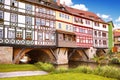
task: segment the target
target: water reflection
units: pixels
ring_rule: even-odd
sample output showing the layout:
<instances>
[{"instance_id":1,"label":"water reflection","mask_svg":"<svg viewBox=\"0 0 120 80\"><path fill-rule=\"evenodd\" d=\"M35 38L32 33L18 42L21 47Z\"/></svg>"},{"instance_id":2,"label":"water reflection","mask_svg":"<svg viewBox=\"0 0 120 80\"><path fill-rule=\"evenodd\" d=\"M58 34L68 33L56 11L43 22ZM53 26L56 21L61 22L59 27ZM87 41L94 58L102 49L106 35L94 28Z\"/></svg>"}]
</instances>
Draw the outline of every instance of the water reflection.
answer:
<instances>
[{"instance_id":1,"label":"water reflection","mask_svg":"<svg viewBox=\"0 0 120 80\"><path fill-rule=\"evenodd\" d=\"M68 68L66 69L71 68L75 68L79 66L88 66L92 68L95 68L99 65L96 63L92 62L88 62L74 61L70 61L69 64L63 65L55 65L55 66L57 69L62 68ZM113 66L119 68L120 68L120 65L116 64L109 64L107 65ZM103 64L100 66L105 66L107 64Z\"/></svg>"}]
</instances>

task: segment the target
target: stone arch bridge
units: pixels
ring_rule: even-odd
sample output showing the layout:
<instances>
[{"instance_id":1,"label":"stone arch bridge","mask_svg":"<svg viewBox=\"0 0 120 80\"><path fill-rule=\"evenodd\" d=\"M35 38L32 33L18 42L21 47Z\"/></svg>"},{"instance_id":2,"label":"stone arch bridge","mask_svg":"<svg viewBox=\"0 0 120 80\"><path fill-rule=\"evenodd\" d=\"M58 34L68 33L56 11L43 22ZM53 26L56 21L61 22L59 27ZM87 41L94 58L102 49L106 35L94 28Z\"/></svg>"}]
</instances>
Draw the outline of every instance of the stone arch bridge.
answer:
<instances>
[{"instance_id":1,"label":"stone arch bridge","mask_svg":"<svg viewBox=\"0 0 120 80\"><path fill-rule=\"evenodd\" d=\"M97 50L93 48L53 48L55 47L51 48L47 47L48 48L28 48L16 47L18 48L14 47L16 48L12 47L1 47L0 50L0 63L10 63L19 64L22 60L23 62L25 57L28 57L26 58L28 63L34 63L40 61L45 62L49 62L55 64L68 64L68 63L70 60L75 61L91 61L91 58L93 58L93 56L97 53L95 52L99 52L99 54L104 53L106 53L104 49L100 49L98 50L97 48Z\"/></svg>"}]
</instances>

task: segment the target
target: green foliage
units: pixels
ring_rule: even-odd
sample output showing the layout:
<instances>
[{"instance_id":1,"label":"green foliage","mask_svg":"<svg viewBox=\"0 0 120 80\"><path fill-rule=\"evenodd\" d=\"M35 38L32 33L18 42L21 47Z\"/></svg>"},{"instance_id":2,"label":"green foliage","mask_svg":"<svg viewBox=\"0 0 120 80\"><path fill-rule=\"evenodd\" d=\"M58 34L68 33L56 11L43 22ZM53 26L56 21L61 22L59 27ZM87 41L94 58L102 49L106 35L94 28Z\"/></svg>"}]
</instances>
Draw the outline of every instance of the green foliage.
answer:
<instances>
[{"instance_id":1,"label":"green foliage","mask_svg":"<svg viewBox=\"0 0 120 80\"><path fill-rule=\"evenodd\" d=\"M69 72L69 69L62 67L60 68L59 68L52 72L56 74L59 73L64 73Z\"/></svg>"},{"instance_id":2,"label":"green foliage","mask_svg":"<svg viewBox=\"0 0 120 80\"><path fill-rule=\"evenodd\" d=\"M120 79L120 71L119 73L120 69L113 67L109 66L105 66L101 67L100 66L96 68L95 67L93 74L94 74L106 77L113 78Z\"/></svg>"},{"instance_id":3,"label":"green foliage","mask_svg":"<svg viewBox=\"0 0 120 80\"><path fill-rule=\"evenodd\" d=\"M0 72L6 72L19 71L24 71L35 70L39 70L36 66L29 64L18 64L20 65L14 64L0 64Z\"/></svg>"},{"instance_id":4,"label":"green foliage","mask_svg":"<svg viewBox=\"0 0 120 80\"><path fill-rule=\"evenodd\" d=\"M49 63L45 63L40 62L36 63L35 64L38 68L48 72L54 71L55 69L53 65Z\"/></svg>"},{"instance_id":5,"label":"green foliage","mask_svg":"<svg viewBox=\"0 0 120 80\"><path fill-rule=\"evenodd\" d=\"M86 66L80 66L74 69L76 73L77 72L88 73L92 73L92 69L90 67Z\"/></svg>"},{"instance_id":6,"label":"green foliage","mask_svg":"<svg viewBox=\"0 0 120 80\"><path fill-rule=\"evenodd\" d=\"M120 61L117 57L113 57L110 61L112 63L116 63L114 64L119 63L120 63Z\"/></svg>"}]
</instances>

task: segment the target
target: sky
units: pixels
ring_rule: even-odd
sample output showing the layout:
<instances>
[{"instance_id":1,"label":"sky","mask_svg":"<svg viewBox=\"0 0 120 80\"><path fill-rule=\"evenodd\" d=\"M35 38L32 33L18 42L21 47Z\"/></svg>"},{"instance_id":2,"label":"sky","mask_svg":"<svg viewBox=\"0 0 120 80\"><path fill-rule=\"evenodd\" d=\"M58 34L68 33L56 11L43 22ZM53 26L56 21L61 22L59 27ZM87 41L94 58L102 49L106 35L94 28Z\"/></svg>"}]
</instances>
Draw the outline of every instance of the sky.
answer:
<instances>
[{"instance_id":1,"label":"sky","mask_svg":"<svg viewBox=\"0 0 120 80\"><path fill-rule=\"evenodd\" d=\"M92 12L96 14L100 17L105 21L108 22L109 21L113 21L114 26L115 30L116 28L120 28L120 0L60 0L60 3L63 4L65 2L66 5L69 6L74 7L72 8L77 8L78 9Z\"/></svg>"}]
</instances>

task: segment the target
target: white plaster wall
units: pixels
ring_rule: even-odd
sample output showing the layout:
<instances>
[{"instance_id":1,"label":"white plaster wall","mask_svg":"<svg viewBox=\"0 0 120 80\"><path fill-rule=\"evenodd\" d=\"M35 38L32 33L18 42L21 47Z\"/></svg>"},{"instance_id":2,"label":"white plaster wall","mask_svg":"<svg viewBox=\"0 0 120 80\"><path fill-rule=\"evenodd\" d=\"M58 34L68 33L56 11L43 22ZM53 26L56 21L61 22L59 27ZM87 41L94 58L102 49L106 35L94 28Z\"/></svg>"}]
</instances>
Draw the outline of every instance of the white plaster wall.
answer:
<instances>
[{"instance_id":1,"label":"white plaster wall","mask_svg":"<svg viewBox=\"0 0 120 80\"><path fill-rule=\"evenodd\" d=\"M17 11L21 12L25 13L25 3L19 2L19 8L22 8Z\"/></svg>"},{"instance_id":2,"label":"white plaster wall","mask_svg":"<svg viewBox=\"0 0 120 80\"><path fill-rule=\"evenodd\" d=\"M18 15L18 23L21 23L25 24L25 16L23 15Z\"/></svg>"},{"instance_id":3,"label":"white plaster wall","mask_svg":"<svg viewBox=\"0 0 120 80\"><path fill-rule=\"evenodd\" d=\"M12 0L5 0L5 3L6 5L10 5L10 1Z\"/></svg>"},{"instance_id":4,"label":"white plaster wall","mask_svg":"<svg viewBox=\"0 0 120 80\"><path fill-rule=\"evenodd\" d=\"M23 30L23 39L25 39L25 30Z\"/></svg>"},{"instance_id":5,"label":"white plaster wall","mask_svg":"<svg viewBox=\"0 0 120 80\"><path fill-rule=\"evenodd\" d=\"M5 9L11 9L9 8L11 7L6 5L10 5L10 0L5 0Z\"/></svg>"},{"instance_id":6,"label":"white plaster wall","mask_svg":"<svg viewBox=\"0 0 120 80\"><path fill-rule=\"evenodd\" d=\"M93 29L101 30L104 31L108 31L108 24L105 29L104 27L103 29L103 24L101 23L100 22L99 26L95 26L93 22Z\"/></svg>"},{"instance_id":7,"label":"white plaster wall","mask_svg":"<svg viewBox=\"0 0 120 80\"><path fill-rule=\"evenodd\" d=\"M10 13L6 12L4 12L4 20L6 21L10 21Z\"/></svg>"},{"instance_id":8,"label":"white plaster wall","mask_svg":"<svg viewBox=\"0 0 120 80\"><path fill-rule=\"evenodd\" d=\"M5 29L5 38L7 38L7 32L8 34L7 30L8 31L6 27Z\"/></svg>"},{"instance_id":9,"label":"white plaster wall","mask_svg":"<svg viewBox=\"0 0 120 80\"><path fill-rule=\"evenodd\" d=\"M33 17L32 20L32 25L35 25L35 21Z\"/></svg>"}]
</instances>

